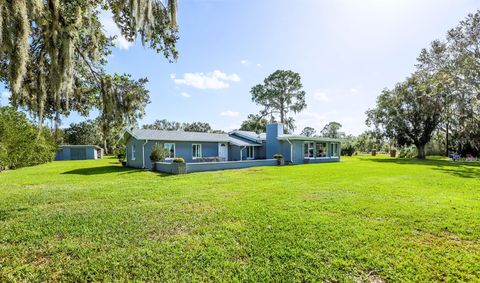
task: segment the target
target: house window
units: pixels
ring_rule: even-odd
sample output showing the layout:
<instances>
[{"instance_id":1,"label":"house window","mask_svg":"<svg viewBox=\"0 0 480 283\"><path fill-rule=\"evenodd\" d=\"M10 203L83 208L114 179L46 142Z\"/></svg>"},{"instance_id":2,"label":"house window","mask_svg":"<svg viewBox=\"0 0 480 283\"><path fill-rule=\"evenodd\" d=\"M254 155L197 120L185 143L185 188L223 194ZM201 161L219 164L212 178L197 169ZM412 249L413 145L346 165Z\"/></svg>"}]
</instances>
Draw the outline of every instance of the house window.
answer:
<instances>
[{"instance_id":1,"label":"house window","mask_svg":"<svg viewBox=\"0 0 480 283\"><path fill-rule=\"evenodd\" d=\"M131 160L135 160L136 158L136 145L134 144L132 144L131 149Z\"/></svg>"},{"instance_id":2,"label":"house window","mask_svg":"<svg viewBox=\"0 0 480 283\"><path fill-rule=\"evenodd\" d=\"M202 148L201 144L192 144L192 158L194 159L203 157L202 156Z\"/></svg>"},{"instance_id":3,"label":"house window","mask_svg":"<svg viewBox=\"0 0 480 283\"><path fill-rule=\"evenodd\" d=\"M307 158L313 158L314 156L314 143L312 142L305 142L304 145L304 157Z\"/></svg>"},{"instance_id":4,"label":"house window","mask_svg":"<svg viewBox=\"0 0 480 283\"><path fill-rule=\"evenodd\" d=\"M326 157L326 151L327 147L326 143L316 143L316 157Z\"/></svg>"},{"instance_id":5,"label":"house window","mask_svg":"<svg viewBox=\"0 0 480 283\"><path fill-rule=\"evenodd\" d=\"M249 146L246 148L247 154L246 158L249 159L254 159L254 148L253 146Z\"/></svg>"},{"instance_id":6,"label":"house window","mask_svg":"<svg viewBox=\"0 0 480 283\"><path fill-rule=\"evenodd\" d=\"M175 144L173 143L164 143L164 148L168 150L169 152L169 156L168 154L167 158L174 158L175 156Z\"/></svg>"},{"instance_id":7,"label":"house window","mask_svg":"<svg viewBox=\"0 0 480 283\"><path fill-rule=\"evenodd\" d=\"M333 155L334 157L338 157L339 155L339 151L338 153L339 149L338 151L339 147L338 144L333 144Z\"/></svg>"}]
</instances>

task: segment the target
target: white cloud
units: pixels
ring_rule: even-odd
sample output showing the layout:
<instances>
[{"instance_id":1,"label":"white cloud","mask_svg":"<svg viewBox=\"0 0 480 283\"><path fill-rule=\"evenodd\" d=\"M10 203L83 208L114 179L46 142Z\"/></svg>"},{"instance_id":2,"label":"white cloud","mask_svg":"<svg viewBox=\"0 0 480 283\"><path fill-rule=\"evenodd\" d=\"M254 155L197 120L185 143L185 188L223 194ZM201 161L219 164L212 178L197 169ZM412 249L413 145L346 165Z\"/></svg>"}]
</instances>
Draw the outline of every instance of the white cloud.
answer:
<instances>
[{"instance_id":1,"label":"white cloud","mask_svg":"<svg viewBox=\"0 0 480 283\"><path fill-rule=\"evenodd\" d=\"M264 65L257 63L259 64L256 64L257 67L262 68L263 66Z\"/></svg>"},{"instance_id":2,"label":"white cloud","mask_svg":"<svg viewBox=\"0 0 480 283\"><path fill-rule=\"evenodd\" d=\"M314 111L308 110L308 109L298 114L294 117L295 121L296 128L296 132L301 132L304 127L313 127L317 132L317 133L322 130L323 126L327 123L330 113L326 113L320 114Z\"/></svg>"},{"instance_id":3,"label":"white cloud","mask_svg":"<svg viewBox=\"0 0 480 283\"><path fill-rule=\"evenodd\" d=\"M249 63L249 61L245 59L243 60L242 60L239 62L243 65L245 65Z\"/></svg>"},{"instance_id":4,"label":"white cloud","mask_svg":"<svg viewBox=\"0 0 480 283\"><path fill-rule=\"evenodd\" d=\"M220 116L231 117L238 117L240 113L235 111L228 110L226 111L220 112Z\"/></svg>"},{"instance_id":5,"label":"white cloud","mask_svg":"<svg viewBox=\"0 0 480 283\"><path fill-rule=\"evenodd\" d=\"M358 91L358 89L356 88L352 88L349 90L353 93L359 92Z\"/></svg>"},{"instance_id":6,"label":"white cloud","mask_svg":"<svg viewBox=\"0 0 480 283\"><path fill-rule=\"evenodd\" d=\"M126 50L130 48L133 44L133 42L129 42L126 38L122 36L120 30L114 21L111 13L109 12L102 11L100 14L99 18L102 25L105 31L108 36L116 36L116 39L114 41L115 46L119 48L120 49L124 49Z\"/></svg>"},{"instance_id":7,"label":"white cloud","mask_svg":"<svg viewBox=\"0 0 480 283\"><path fill-rule=\"evenodd\" d=\"M326 93L325 92L317 91L315 93L314 91L313 98L316 100L322 102L326 102L330 101L330 99Z\"/></svg>"},{"instance_id":8,"label":"white cloud","mask_svg":"<svg viewBox=\"0 0 480 283\"><path fill-rule=\"evenodd\" d=\"M195 88L202 89L220 89L227 88L230 86L229 82L236 82L240 81L240 77L234 73L229 75L218 70L214 70L213 72L205 73L187 73L183 74L183 78L177 78L175 74L171 74L170 78L171 77L177 85L187 85Z\"/></svg>"},{"instance_id":9,"label":"white cloud","mask_svg":"<svg viewBox=\"0 0 480 283\"><path fill-rule=\"evenodd\" d=\"M191 97L191 95L185 92L181 92L180 94L182 97L189 98Z\"/></svg>"}]
</instances>

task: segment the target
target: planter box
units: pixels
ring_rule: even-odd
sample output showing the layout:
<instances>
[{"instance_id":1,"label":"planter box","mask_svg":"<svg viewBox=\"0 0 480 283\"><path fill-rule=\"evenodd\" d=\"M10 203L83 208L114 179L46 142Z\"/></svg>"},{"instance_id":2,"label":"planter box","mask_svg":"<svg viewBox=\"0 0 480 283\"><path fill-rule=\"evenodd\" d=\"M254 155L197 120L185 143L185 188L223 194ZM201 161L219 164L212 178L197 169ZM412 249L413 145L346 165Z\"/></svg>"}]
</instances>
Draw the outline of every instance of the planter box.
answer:
<instances>
[{"instance_id":1,"label":"planter box","mask_svg":"<svg viewBox=\"0 0 480 283\"><path fill-rule=\"evenodd\" d=\"M185 163L172 163L171 166L171 173L174 174L186 174L187 172L187 168Z\"/></svg>"},{"instance_id":2,"label":"planter box","mask_svg":"<svg viewBox=\"0 0 480 283\"><path fill-rule=\"evenodd\" d=\"M396 150L391 150L390 153L390 157L391 157L395 158L396 156Z\"/></svg>"}]
</instances>

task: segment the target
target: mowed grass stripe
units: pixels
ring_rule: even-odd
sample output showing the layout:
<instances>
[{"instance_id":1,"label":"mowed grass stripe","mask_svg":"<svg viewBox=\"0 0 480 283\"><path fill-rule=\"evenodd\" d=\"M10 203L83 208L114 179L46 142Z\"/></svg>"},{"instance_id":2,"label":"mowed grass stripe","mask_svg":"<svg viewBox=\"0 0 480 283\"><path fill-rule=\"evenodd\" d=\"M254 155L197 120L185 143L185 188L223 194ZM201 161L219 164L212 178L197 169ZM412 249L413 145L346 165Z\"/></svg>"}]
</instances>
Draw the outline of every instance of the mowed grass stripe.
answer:
<instances>
[{"instance_id":1,"label":"mowed grass stripe","mask_svg":"<svg viewBox=\"0 0 480 283\"><path fill-rule=\"evenodd\" d=\"M274 167L264 167L171 176L143 170L123 168L110 158L102 160L54 162L49 164L0 173L0 281L110 281L114 280L177 281L355 281L381 280L397 282L414 281L480 281L480 166L475 163L454 163L442 160L401 160L382 157L353 157L337 163Z\"/></svg>"}]
</instances>

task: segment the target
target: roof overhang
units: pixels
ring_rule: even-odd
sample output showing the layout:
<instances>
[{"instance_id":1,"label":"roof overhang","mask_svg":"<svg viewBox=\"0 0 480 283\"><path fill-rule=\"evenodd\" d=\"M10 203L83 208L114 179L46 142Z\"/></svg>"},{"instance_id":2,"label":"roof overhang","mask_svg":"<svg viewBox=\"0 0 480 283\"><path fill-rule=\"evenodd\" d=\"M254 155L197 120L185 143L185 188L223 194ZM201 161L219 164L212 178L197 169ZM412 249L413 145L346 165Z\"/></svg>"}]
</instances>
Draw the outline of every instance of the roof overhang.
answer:
<instances>
[{"instance_id":1,"label":"roof overhang","mask_svg":"<svg viewBox=\"0 0 480 283\"><path fill-rule=\"evenodd\" d=\"M258 143L259 143L263 140L262 139L260 135L261 134L257 134L256 138L250 135L245 134L240 131L232 131L227 134L231 135L235 135L241 138L246 139L253 142Z\"/></svg>"},{"instance_id":2,"label":"roof overhang","mask_svg":"<svg viewBox=\"0 0 480 283\"><path fill-rule=\"evenodd\" d=\"M341 139L337 139L322 137L310 137L298 135L283 135L276 138L279 140L299 141L308 141L327 142L334 142L341 143L342 141Z\"/></svg>"}]
</instances>

